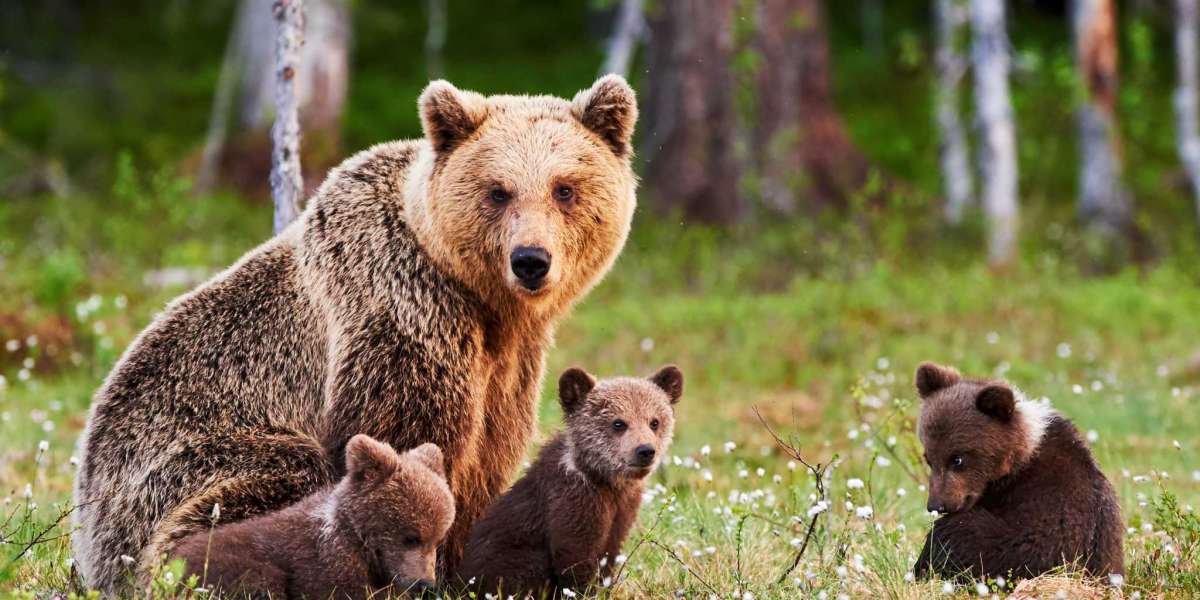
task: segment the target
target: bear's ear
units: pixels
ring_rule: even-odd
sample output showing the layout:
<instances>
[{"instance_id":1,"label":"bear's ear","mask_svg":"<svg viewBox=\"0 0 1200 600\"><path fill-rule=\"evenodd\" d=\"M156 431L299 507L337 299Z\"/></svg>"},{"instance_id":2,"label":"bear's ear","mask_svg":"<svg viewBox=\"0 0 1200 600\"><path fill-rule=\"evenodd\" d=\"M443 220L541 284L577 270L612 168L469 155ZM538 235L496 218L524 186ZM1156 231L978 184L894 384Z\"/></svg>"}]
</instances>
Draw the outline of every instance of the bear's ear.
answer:
<instances>
[{"instance_id":1,"label":"bear's ear","mask_svg":"<svg viewBox=\"0 0 1200 600\"><path fill-rule=\"evenodd\" d=\"M1015 396L1011 388L1004 385L994 384L986 387L977 394L975 403L978 410L989 416L1008 423L1012 418L1015 410Z\"/></svg>"},{"instance_id":2,"label":"bear's ear","mask_svg":"<svg viewBox=\"0 0 1200 600\"><path fill-rule=\"evenodd\" d=\"M426 443L409 450L405 455L416 460L440 476L445 477L445 462L443 453L439 446L433 443Z\"/></svg>"},{"instance_id":3,"label":"bear's ear","mask_svg":"<svg viewBox=\"0 0 1200 600\"><path fill-rule=\"evenodd\" d=\"M574 367L566 370L559 378L559 392L560 402L565 414L570 415L582 406L588 394L596 386L596 380L582 368Z\"/></svg>"},{"instance_id":4,"label":"bear's ear","mask_svg":"<svg viewBox=\"0 0 1200 600\"><path fill-rule=\"evenodd\" d=\"M485 99L477 93L461 91L445 80L436 80L429 83L419 98L419 110L425 136L432 144L438 155L447 154L469 137L483 121L484 105Z\"/></svg>"},{"instance_id":5,"label":"bear's ear","mask_svg":"<svg viewBox=\"0 0 1200 600\"><path fill-rule=\"evenodd\" d=\"M346 461L347 475L355 481L376 481L387 477L396 469L399 457L392 447L363 434L353 436L346 447Z\"/></svg>"},{"instance_id":6,"label":"bear's ear","mask_svg":"<svg viewBox=\"0 0 1200 600\"><path fill-rule=\"evenodd\" d=\"M915 377L915 384L920 396L926 398L935 392L950 386L960 381L961 377L957 370L929 362L925 362L918 367Z\"/></svg>"},{"instance_id":7,"label":"bear's ear","mask_svg":"<svg viewBox=\"0 0 1200 600\"><path fill-rule=\"evenodd\" d=\"M669 365L662 368L648 379L670 396L670 403L674 404L678 403L682 395L683 389L683 376L679 368L673 365Z\"/></svg>"},{"instance_id":8,"label":"bear's ear","mask_svg":"<svg viewBox=\"0 0 1200 600\"><path fill-rule=\"evenodd\" d=\"M611 73L599 79L589 89L578 92L572 101L572 112L586 128L599 136L613 151L618 157L625 158L631 154L631 142L638 113L635 93L623 77Z\"/></svg>"}]
</instances>

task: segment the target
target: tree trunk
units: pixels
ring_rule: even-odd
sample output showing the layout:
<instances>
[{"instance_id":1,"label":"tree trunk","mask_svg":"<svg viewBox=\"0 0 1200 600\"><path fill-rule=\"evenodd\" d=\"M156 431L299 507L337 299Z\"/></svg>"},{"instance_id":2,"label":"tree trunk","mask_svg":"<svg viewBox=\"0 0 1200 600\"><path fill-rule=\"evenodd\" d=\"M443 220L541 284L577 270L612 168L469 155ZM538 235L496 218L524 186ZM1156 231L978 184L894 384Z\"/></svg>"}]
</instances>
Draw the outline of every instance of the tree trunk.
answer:
<instances>
[{"instance_id":1,"label":"tree trunk","mask_svg":"<svg viewBox=\"0 0 1200 600\"><path fill-rule=\"evenodd\" d=\"M938 73L936 97L936 122L940 136L940 159L946 199L944 209L946 219L952 223L960 223L965 209L972 204L973 183L969 160L969 149L960 116L959 87L967 67L966 61L960 49L962 38L969 15L966 4L960 0L935 0L935 22L937 34L936 59Z\"/></svg>"},{"instance_id":2,"label":"tree trunk","mask_svg":"<svg viewBox=\"0 0 1200 600\"><path fill-rule=\"evenodd\" d=\"M197 178L196 189L197 193L208 193L215 187L219 173L220 161L223 152L228 131L228 118L244 60L241 46L242 32L248 25L247 21L249 2L243 2L239 7L224 52L216 90L209 118L209 125Z\"/></svg>"},{"instance_id":3,"label":"tree trunk","mask_svg":"<svg viewBox=\"0 0 1200 600\"><path fill-rule=\"evenodd\" d=\"M712 223L730 223L742 218L745 206L739 195L740 170L735 154L736 120L733 102L733 84L730 66L733 49L732 19L736 0L680 0L658 4L658 11L649 21L649 61L651 74L644 104L642 155L646 162L646 181L660 209L679 210L688 218Z\"/></svg>"},{"instance_id":4,"label":"tree trunk","mask_svg":"<svg viewBox=\"0 0 1200 600\"><path fill-rule=\"evenodd\" d=\"M867 178L867 162L850 140L833 98L829 50L821 8L817 0L765 0L758 4L756 46L761 59L757 79L757 116L752 148L760 176L762 199L768 207L787 214L799 208L801 197L807 207L843 206L851 195L861 190Z\"/></svg>"},{"instance_id":5,"label":"tree trunk","mask_svg":"<svg viewBox=\"0 0 1200 600\"><path fill-rule=\"evenodd\" d=\"M1200 126L1198 122L1197 47L1197 0L1176 0L1176 27L1175 38L1178 82L1174 100L1177 126L1177 145L1181 160L1188 178L1196 205L1197 217L1200 218Z\"/></svg>"},{"instance_id":6,"label":"tree trunk","mask_svg":"<svg viewBox=\"0 0 1200 600\"><path fill-rule=\"evenodd\" d=\"M1009 89L1009 45L1006 31L1004 5L1000 0L971 0L971 15L973 39L972 56L975 72L974 92L982 138L980 152L982 183L981 195L989 229L988 251L990 264L999 267L1011 263L1015 257L1019 212L1017 196L1017 162L1014 127Z\"/></svg>"},{"instance_id":7,"label":"tree trunk","mask_svg":"<svg viewBox=\"0 0 1200 600\"><path fill-rule=\"evenodd\" d=\"M1086 97L1078 112L1079 142L1081 156L1079 213L1086 224L1099 226L1113 233L1126 233L1132 224L1128 193L1121 182L1121 170L1115 112L1118 84L1118 62L1116 24L1112 0L1074 0L1072 15L1075 36L1077 65L1084 85Z\"/></svg>"},{"instance_id":8,"label":"tree trunk","mask_svg":"<svg viewBox=\"0 0 1200 600\"><path fill-rule=\"evenodd\" d=\"M296 77L302 53L304 26L303 0L276 0L273 9L277 23L276 40L275 123L272 129L273 146L271 175L270 180L274 204L274 230L277 234L296 218L304 189L300 160L300 145L299 102L296 86Z\"/></svg>"},{"instance_id":9,"label":"tree trunk","mask_svg":"<svg viewBox=\"0 0 1200 600\"><path fill-rule=\"evenodd\" d=\"M443 56L447 33L447 13L446 0L427 0L428 20L428 27L424 46L427 76L431 79L439 79L444 77L444 67Z\"/></svg>"},{"instance_id":10,"label":"tree trunk","mask_svg":"<svg viewBox=\"0 0 1200 600\"><path fill-rule=\"evenodd\" d=\"M612 34L607 44L606 57L600 75L612 73L627 76L637 42L641 38L645 28L643 12L643 0L623 0L618 12Z\"/></svg>"}]
</instances>

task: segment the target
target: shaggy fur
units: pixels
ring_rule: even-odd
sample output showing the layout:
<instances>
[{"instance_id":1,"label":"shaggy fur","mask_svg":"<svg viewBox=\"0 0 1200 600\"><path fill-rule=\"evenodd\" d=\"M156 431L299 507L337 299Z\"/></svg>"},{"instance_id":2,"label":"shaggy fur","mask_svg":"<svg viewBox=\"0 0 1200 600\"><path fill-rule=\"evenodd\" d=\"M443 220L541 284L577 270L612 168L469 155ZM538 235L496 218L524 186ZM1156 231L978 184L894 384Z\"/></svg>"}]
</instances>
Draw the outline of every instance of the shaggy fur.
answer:
<instances>
[{"instance_id":1,"label":"shaggy fur","mask_svg":"<svg viewBox=\"0 0 1200 600\"><path fill-rule=\"evenodd\" d=\"M462 579L476 590L506 594L559 594L565 587L581 593L600 575L608 577L640 506L644 482L668 447L673 433L673 406L681 398L683 379L677 367L665 367L649 379L618 378L598 382L581 369L569 369L560 379L560 397L567 425L541 452L529 471L488 510L472 531L461 573Z\"/></svg>"},{"instance_id":2,"label":"shaggy fur","mask_svg":"<svg viewBox=\"0 0 1200 600\"><path fill-rule=\"evenodd\" d=\"M931 471L928 509L946 514L935 522L913 571L923 577L935 573L943 577L1032 577L1064 566L1077 567L1098 576L1124 572L1121 519L1116 494L1073 425L1042 402L1030 401L1002 382L964 379L953 369L925 363L917 371L916 384L923 401L918 430Z\"/></svg>"},{"instance_id":3,"label":"shaggy fur","mask_svg":"<svg viewBox=\"0 0 1200 600\"><path fill-rule=\"evenodd\" d=\"M361 434L351 439L346 449L347 474L339 484L310 495L291 507L206 531L198 531L180 540L173 555L185 561L185 575L197 575L202 586L226 594L266 598L366 598L398 591L430 589L435 583L436 550L454 521L453 498L445 482L443 456L435 444L424 444L400 456L390 447Z\"/></svg>"},{"instance_id":4,"label":"shaggy fur","mask_svg":"<svg viewBox=\"0 0 1200 600\"><path fill-rule=\"evenodd\" d=\"M535 406L546 352L558 321L607 271L624 244L636 202L628 146L637 112L632 90L620 77L606 76L570 101L551 97L481 96L440 81L431 83L419 102L426 140L382 144L355 156L333 171L297 222L206 284L173 302L132 344L97 393L81 444L83 455L75 492L77 529L72 537L76 562L88 585L110 592L123 590L130 573L121 556L133 557L144 569L191 531L206 528L212 505L220 502L225 520L243 519L291 504L343 474L343 448L353 434L365 433L403 450L431 441L443 449L459 516L439 554L443 569L455 569L471 524L511 477L535 428ZM545 276L536 281L517 280L511 260L517 248L538 248L550 261Z\"/></svg>"}]
</instances>

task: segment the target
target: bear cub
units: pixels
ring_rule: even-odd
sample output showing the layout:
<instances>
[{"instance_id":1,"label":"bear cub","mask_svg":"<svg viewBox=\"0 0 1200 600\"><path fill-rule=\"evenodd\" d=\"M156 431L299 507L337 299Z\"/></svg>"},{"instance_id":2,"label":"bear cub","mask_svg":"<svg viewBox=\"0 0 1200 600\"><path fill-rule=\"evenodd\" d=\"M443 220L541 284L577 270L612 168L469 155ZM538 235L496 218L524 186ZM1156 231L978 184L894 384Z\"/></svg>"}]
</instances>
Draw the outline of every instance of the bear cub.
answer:
<instances>
[{"instance_id":1,"label":"bear cub","mask_svg":"<svg viewBox=\"0 0 1200 600\"><path fill-rule=\"evenodd\" d=\"M927 536L913 573L922 578L935 573L944 578L1028 578L1065 566L1079 568L1096 577L1124 573L1121 518L1117 496L1073 424L1045 403L1028 400L1018 391L1003 382L965 378L953 369L925 362L916 372L916 386L922 401L918 432L930 470L928 510L942 513Z\"/></svg>"},{"instance_id":2,"label":"bear cub","mask_svg":"<svg viewBox=\"0 0 1200 600\"><path fill-rule=\"evenodd\" d=\"M526 474L486 510L471 531L460 576L467 585L485 592L558 596L564 588L582 592L600 576L608 577L640 507L646 477L651 474L673 438L674 408L682 395L683 377L679 369L668 365L647 379L624 377L598 381L579 367L564 371L559 381L559 392L566 428L545 445Z\"/></svg>"},{"instance_id":3,"label":"bear cub","mask_svg":"<svg viewBox=\"0 0 1200 600\"><path fill-rule=\"evenodd\" d=\"M447 534L455 515L455 503L445 480L443 455L439 447L429 442L399 455L392 447L361 434L353 437L346 447L347 474L337 483L277 512L191 534L180 541L172 555L185 561L187 574L200 576L202 585L227 594L277 598L366 598L384 592L423 591L434 586L437 548Z\"/></svg>"}]
</instances>

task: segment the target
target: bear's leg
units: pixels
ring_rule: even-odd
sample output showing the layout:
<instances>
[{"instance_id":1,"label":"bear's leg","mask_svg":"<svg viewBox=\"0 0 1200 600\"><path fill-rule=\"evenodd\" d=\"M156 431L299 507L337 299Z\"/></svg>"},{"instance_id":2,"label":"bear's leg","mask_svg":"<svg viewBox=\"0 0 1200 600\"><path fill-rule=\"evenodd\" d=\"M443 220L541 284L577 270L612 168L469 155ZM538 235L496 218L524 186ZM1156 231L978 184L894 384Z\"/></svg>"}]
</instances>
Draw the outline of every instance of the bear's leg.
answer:
<instances>
[{"instance_id":1,"label":"bear's leg","mask_svg":"<svg viewBox=\"0 0 1200 600\"><path fill-rule=\"evenodd\" d=\"M921 553L914 567L914 573L919 579L935 574L947 579L1021 575L1026 573L1031 555L1027 551L1028 533L1003 521L985 509L976 508L965 512L945 516L938 519L927 536Z\"/></svg>"},{"instance_id":2,"label":"bear's leg","mask_svg":"<svg viewBox=\"0 0 1200 600\"><path fill-rule=\"evenodd\" d=\"M332 481L332 467L320 444L310 437L300 434L272 432L240 432L232 435L205 436L187 445L191 451L172 456L173 462L161 465L161 470L203 473L207 474L203 487L167 513L155 528L141 555L139 563L143 569L162 559L180 539L193 532L213 527L214 504L220 506L217 525L230 523L285 507Z\"/></svg>"}]
</instances>

